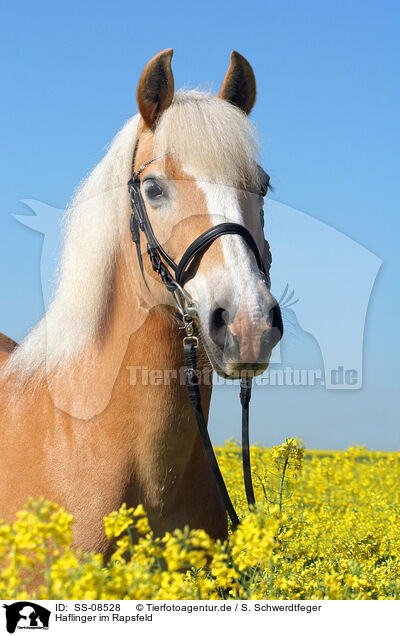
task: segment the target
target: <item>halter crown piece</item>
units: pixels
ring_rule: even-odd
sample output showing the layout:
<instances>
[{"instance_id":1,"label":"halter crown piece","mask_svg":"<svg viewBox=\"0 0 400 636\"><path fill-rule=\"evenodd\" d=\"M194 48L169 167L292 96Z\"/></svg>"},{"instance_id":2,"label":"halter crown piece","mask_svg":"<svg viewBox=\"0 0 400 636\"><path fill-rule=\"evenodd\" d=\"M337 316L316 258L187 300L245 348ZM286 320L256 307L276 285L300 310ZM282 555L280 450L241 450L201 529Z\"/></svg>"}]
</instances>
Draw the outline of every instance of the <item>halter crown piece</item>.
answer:
<instances>
[{"instance_id":1,"label":"halter crown piece","mask_svg":"<svg viewBox=\"0 0 400 636\"><path fill-rule=\"evenodd\" d=\"M184 289L185 275L189 266L195 257L221 236L231 234L239 235L244 239L252 251L265 284L270 287L269 271L272 259L268 243L266 240L263 258L252 235L243 225L235 223L221 223L205 231L189 245L178 264L166 253L156 238L149 220L140 188L140 176L146 167L162 157L156 157L141 166L138 171L134 173L134 164L137 148L136 144L132 160L132 176L128 184L132 213L130 217L130 227L132 239L136 246L138 261L147 288L140 246L140 235L144 233L147 243L147 250L153 269L161 278L168 291L172 294L178 309L177 316L182 323L186 333L183 342L185 361L185 377L190 401L193 407L200 435L206 455L228 514L235 529L240 523L230 498L215 456L202 409L197 368L197 354L198 340L196 322L197 310L190 296ZM247 500L249 507L254 506L255 501L251 475L249 440L249 404L251 397L252 377L241 379L240 390L240 399L242 407L242 454L244 481ZM264 183L259 195L266 196L269 185L269 176L260 168ZM263 224L263 215L260 222Z\"/></svg>"}]
</instances>

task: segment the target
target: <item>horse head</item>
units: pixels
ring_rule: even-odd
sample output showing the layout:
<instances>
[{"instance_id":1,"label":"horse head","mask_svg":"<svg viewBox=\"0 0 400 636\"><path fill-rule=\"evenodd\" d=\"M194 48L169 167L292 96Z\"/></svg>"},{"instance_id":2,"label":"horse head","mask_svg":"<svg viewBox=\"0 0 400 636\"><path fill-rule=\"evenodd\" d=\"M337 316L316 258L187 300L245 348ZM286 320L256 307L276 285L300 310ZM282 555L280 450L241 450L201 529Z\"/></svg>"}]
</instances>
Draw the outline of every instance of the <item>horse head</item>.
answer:
<instances>
[{"instance_id":1,"label":"horse head","mask_svg":"<svg viewBox=\"0 0 400 636\"><path fill-rule=\"evenodd\" d=\"M233 232L222 231L218 237L199 247L185 269L181 283L196 307L203 342L213 368L224 377L238 378L245 372L250 375L262 373L268 365L272 349L282 336L283 329L279 305L270 292L268 275L270 254L263 232L263 198L268 190L269 178L256 162L257 146L255 132L248 116L255 102L256 88L254 73L249 63L238 53L232 51L230 65L218 96L196 91L175 92L171 67L172 49L167 49L154 57L146 66L138 83L137 100L141 117L133 163L133 171L151 230L169 265L179 263L188 246L196 245L196 239L214 227L229 228ZM146 285L159 304L170 304L169 292L161 285L150 260L144 253L141 265Z\"/></svg>"}]
</instances>

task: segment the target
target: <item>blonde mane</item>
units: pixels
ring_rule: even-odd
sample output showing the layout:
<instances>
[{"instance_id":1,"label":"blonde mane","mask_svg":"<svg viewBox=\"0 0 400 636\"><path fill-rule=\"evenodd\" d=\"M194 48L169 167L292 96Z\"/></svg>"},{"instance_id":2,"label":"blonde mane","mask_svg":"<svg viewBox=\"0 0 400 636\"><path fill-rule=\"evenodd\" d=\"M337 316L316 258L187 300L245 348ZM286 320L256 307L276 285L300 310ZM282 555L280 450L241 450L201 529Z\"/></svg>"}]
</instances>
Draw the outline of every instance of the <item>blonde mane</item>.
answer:
<instances>
[{"instance_id":1,"label":"blonde mane","mask_svg":"<svg viewBox=\"0 0 400 636\"><path fill-rule=\"evenodd\" d=\"M123 234L127 230L130 207L127 185L131 172L132 155L137 139L137 128L140 116L136 115L128 121L114 139L106 155L83 183L68 208L65 217L65 242L60 264L58 284L54 298L44 316L11 356L4 370L5 374L16 373L24 380L45 370L50 371L72 357L76 357L89 342L95 342L99 328L107 311L114 267ZM255 131L247 116L234 106L215 96L199 91L177 91L171 106L162 114L155 131L154 141L156 154L172 153L184 170L200 179L235 184L257 182L258 172L256 163L257 147Z\"/></svg>"}]
</instances>

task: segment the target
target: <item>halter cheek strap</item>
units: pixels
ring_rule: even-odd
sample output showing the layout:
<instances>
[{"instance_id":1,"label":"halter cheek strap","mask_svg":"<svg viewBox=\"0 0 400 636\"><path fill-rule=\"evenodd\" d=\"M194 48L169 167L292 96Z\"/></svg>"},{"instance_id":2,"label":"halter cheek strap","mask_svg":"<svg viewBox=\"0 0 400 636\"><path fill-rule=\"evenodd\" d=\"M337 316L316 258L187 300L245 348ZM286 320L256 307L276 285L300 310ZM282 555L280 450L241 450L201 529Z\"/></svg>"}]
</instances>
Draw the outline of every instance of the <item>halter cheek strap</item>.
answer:
<instances>
[{"instance_id":1,"label":"halter cheek strap","mask_svg":"<svg viewBox=\"0 0 400 636\"><path fill-rule=\"evenodd\" d=\"M140 188L140 175L146 167L161 157L156 157L143 164L135 174L133 168L137 146L136 146L132 162L132 177L128 183L132 212L130 219L130 227L132 239L135 244L140 268L145 282L148 287L144 272L140 243L141 232L146 236L147 248L153 270L160 276L168 291L172 293L179 311L179 317L187 333L183 340L186 369L185 375L189 398L193 408L200 435L208 462L217 484L218 489L234 528L238 526L239 520L230 498L213 449L202 408L197 369L197 349L198 345L197 328L194 320L198 314L191 298L184 289L185 275L192 261L217 239L224 235L240 235L246 242L254 256L265 284L270 287L269 271L272 259L268 243L265 241L264 256L261 256L253 236L244 226L236 223L221 223L205 231L189 245L178 264L167 254L156 238L148 216ZM249 404L251 397L252 378L245 378L241 380L240 398L242 409L242 452L243 470L246 495L249 507L255 504L251 473L249 442ZM263 197L267 192L270 178L264 173L266 178L264 188L260 193ZM172 275L168 267L173 271Z\"/></svg>"}]
</instances>

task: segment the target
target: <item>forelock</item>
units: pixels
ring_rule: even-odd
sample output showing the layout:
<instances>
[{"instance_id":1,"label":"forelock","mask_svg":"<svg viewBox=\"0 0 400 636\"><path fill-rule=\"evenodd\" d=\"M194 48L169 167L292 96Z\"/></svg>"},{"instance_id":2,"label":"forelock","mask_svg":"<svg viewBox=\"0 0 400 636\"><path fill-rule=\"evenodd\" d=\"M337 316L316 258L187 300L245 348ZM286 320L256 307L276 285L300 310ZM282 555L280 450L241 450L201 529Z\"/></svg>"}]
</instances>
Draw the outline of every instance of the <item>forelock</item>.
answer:
<instances>
[{"instance_id":1,"label":"forelock","mask_svg":"<svg viewBox=\"0 0 400 636\"><path fill-rule=\"evenodd\" d=\"M184 171L200 180L229 184L245 188L249 183L258 185L259 173L257 165L258 143L255 128L247 116L239 108L216 96L205 92L194 90L177 91L171 105L161 116L154 134L155 155L171 154L181 165Z\"/></svg>"}]
</instances>

